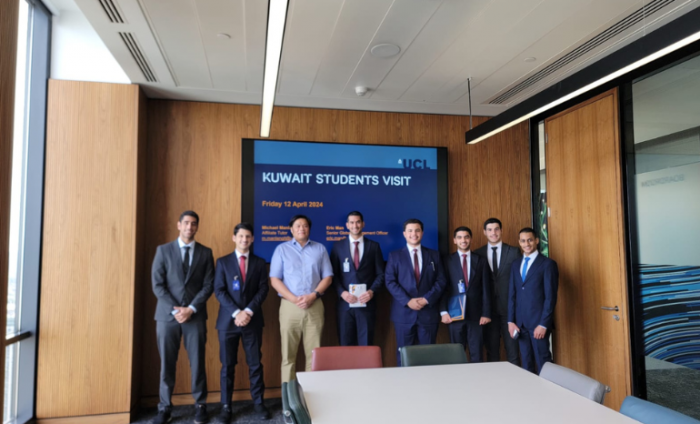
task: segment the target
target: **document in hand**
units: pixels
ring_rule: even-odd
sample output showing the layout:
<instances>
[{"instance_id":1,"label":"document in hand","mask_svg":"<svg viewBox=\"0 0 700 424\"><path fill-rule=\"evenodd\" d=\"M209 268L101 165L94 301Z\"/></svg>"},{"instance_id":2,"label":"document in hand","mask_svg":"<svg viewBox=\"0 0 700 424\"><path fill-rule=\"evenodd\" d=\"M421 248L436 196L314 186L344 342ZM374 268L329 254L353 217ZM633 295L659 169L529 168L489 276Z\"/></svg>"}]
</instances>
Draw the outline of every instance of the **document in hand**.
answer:
<instances>
[{"instance_id":1,"label":"document in hand","mask_svg":"<svg viewBox=\"0 0 700 424\"><path fill-rule=\"evenodd\" d=\"M366 284L350 284L349 287L349 293L357 297L358 298L367 291L366 286ZM364 307L368 306L364 303L361 303L358 299L358 302L350 304L349 306L355 308L360 307Z\"/></svg>"},{"instance_id":2,"label":"document in hand","mask_svg":"<svg viewBox=\"0 0 700 424\"><path fill-rule=\"evenodd\" d=\"M464 318L465 312L466 294L460 294L450 297L448 304L448 311L450 318L454 321L463 320Z\"/></svg>"}]
</instances>

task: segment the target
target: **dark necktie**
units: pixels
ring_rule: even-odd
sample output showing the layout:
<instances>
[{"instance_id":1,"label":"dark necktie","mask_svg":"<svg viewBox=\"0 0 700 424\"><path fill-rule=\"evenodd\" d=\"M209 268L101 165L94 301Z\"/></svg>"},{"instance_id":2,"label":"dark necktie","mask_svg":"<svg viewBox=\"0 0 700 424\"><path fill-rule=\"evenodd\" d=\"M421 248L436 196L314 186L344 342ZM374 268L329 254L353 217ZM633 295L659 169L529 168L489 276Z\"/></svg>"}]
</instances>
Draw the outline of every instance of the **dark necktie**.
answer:
<instances>
[{"instance_id":1,"label":"dark necktie","mask_svg":"<svg viewBox=\"0 0 700 424\"><path fill-rule=\"evenodd\" d=\"M417 253L417 249L413 249L413 253L414 271L417 286L419 285L420 281L420 270Z\"/></svg>"},{"instance_id":2,"label":"dark necktie","mask_svg":"<svg viewBox=\"0 0 700 424\"><path fill-rule=\"evenodd\" d=\"M465 288L468 288L469 282L469 276L467 262L467 255L463 253L462 258L462 268L465 279Z\"/></svg>"},{"instance_id":3,"label":"dark necktie","mask_svg":"<svg viewBox=\"0 0 700 424\"><path fill-rule=\"evenodd\" d=\"M493 274L497 274L498 272L498 260L497 251L498 247L492 247L492 270Z\"/></svg>"},{"instance_id":4,"label":"dark necktie","mask_svg":"<svg viewBox=\"0 0 700 424\"><path fill-rule=\"evenodd\" d=\"M241 255L239 259L239 264L241 275L241 279L243 283L245 283L246 271L246 256Z\"/></svg>"},{"instance_id":5,"label":"dark necktie","mask_svg":"<svg viewBox=\"0 0 700 424\"><path fill-rule=\"evenodd\" d=\"M354 265L356 270L359 269L360 260L359 247L359 241L355 241L354 259Z\"/></svg>"},{"instance_id":6,"label":"dark necktie","mask_svg":"<svg viewBox=\"0 0 700 424\"><path fill-rule=\"evenodd\" d=\"M189 246L185 246L183 247L185 251L184 256L182 267L185 278L187 277L190 267L190 256L189 252L190 248Z\"/></svg>"}]
</instances>

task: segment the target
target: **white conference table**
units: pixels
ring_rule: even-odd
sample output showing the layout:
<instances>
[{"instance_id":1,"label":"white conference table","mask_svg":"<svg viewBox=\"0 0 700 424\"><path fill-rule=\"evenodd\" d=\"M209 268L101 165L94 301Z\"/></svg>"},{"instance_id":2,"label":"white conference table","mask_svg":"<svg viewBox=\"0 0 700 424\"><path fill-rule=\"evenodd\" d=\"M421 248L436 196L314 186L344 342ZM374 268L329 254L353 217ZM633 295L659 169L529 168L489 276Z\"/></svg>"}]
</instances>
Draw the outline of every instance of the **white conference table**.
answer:
<instances>
[{"instance_id":1,"label":"white conference table","mask_svg":"<svg viewBox=\"0 0 700 424\"><path fill-rule=\"evenodd\" d=\"M411 424L454 423L573 424L640 424L634 420L506 362L490 363L312 372L297 372L297 378L302 387L313 424L383 424L392 423Z\"/></svg>"}]
</instances>

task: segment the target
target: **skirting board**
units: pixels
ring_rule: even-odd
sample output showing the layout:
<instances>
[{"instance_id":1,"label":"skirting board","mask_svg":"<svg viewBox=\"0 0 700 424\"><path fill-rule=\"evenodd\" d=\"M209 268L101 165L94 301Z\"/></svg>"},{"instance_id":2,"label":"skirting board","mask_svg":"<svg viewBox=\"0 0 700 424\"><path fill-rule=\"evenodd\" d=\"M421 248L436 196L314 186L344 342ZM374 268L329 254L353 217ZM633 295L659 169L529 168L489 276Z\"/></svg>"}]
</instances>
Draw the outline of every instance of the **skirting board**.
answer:
<instances>
[{"instance_id":1,"label":"skirting board","mask_svg":"<svg viewBox=\"0 0 700 424\"><path fill-rule=\"evenodd\" d=\"M172 402L174 406L185 405L190 405L195 404L191 394L179 394L172 396ZM159 401L159 397L157 396L142 397L140 403L142 407L154 407L158 405ZM239 390L233 392L233 401L252 400L249 390ZM265 399L274 398L281 398L281 388L265 388ZM220 403L220 392L209 392L206 401L208 403Z\"/></svg>"},{"instance_id":2,"label":"skirting board","mask_svg":"<svg viewBox=\"0 0 700 424\"><path fill-rule=\"evenodd\" d=\"M130 413L118 413L116 414L110 414L96 415L72 417L35 419L34 422L37 424L130 424Z\"/></svg>"}]
</instances>

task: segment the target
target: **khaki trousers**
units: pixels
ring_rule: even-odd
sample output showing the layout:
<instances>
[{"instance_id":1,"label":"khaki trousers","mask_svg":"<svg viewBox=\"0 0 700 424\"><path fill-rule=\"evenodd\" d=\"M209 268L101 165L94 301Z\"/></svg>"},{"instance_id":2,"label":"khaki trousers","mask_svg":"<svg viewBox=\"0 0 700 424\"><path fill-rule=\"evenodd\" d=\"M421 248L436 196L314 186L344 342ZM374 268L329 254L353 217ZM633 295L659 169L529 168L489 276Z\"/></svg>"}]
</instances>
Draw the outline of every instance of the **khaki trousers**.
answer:
<instances>
[{"instance_id":1,"label":"khaki trousers","mask_svg":"<svg viewBox=\"0 0 700 424\"><path fill-rule=\"evenodd\" d=\"M288 382L296 377L296 359L300 341L303 337L304 352L306 359L306 371L311 371L312 357L312 350L320 345L324 322L324 307L321 300L316 300L310 308L304 310L282 298L279 311L281 339L281 352L282 356L281 373L282 382Z\"/></svg>"}]
</instances>

